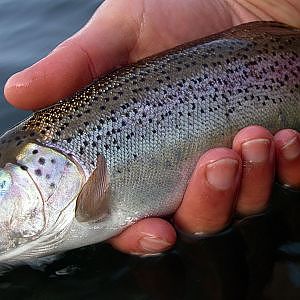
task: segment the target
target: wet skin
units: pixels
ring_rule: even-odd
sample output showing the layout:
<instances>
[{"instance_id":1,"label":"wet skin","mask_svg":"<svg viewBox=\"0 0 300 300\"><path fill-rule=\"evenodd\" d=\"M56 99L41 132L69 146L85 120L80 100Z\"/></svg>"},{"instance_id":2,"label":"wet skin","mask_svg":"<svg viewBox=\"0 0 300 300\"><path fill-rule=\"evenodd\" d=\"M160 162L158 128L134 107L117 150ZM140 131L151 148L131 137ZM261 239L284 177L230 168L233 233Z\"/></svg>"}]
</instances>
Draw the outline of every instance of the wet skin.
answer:
<instances>
[{"instance_id":1,"label":"wet skin","mask_svg":"<svg viewBox=\"0 0 300 300\"><path fill-rule=\"evenodd\" d=\"M75 91L105 72L115 67L136 61L144 57L185 42L220 31L244 22L260 20L276 20L300 27L300 5L297 0L283 1L276 1L277 6L272 5L272 0L267 4L263 1L222 1L188 0L184 1L164 0L129 0L123 1L107 0L96 12L87 25L72 37L62 43L45 58L27 69L16 74L9 79L5 87L5 96L10 103L21 109L38 109L54 103L59 99L69 96ZM174 221L181 229L191 233L214 233L226 228L234 214L245 216L261 212L267 207L272 184L276 175L282 183L295 187L300 187L300 133L290 129L282 130L273 136L267 129L257 126L252 126L242 130L236 135L231 148L220 148L210 150L201 157L188 186L182 203L174 216ZM110 241L114 247L124 252L140 254L156 253L168 249L175 243L176 235L174 228L169 222L159 218L148 218L138 222Z\"/></svg>"}]
</instances>

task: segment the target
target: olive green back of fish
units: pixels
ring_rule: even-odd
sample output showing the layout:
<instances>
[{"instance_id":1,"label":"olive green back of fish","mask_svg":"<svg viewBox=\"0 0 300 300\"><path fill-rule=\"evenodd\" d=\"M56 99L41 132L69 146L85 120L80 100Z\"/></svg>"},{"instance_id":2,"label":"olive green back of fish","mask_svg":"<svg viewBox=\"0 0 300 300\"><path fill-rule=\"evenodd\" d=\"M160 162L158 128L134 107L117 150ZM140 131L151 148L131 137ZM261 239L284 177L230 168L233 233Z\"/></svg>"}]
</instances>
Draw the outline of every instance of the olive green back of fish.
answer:
<instances>
[{"instance_id":1,"label":"olive green back of fish","mask_svg":"<svg viewBox=\"0 0 300 300\"><path fill-rule=\"evenodd\" d=\"M281 24L269 22L258 22L239 26L223 33L184 45L105 75L72 97L44 110L37 112L17 129L13 136L18 139L4 142L6 150L10 146L6 143L20 146L30 139L58 150L73 157L82 167L88 176L95 170L97 159L102 156L106 162L111 191L110 209L115 218L110 224L127 225L134 220L149 215L158 215L173 212L179 204L189 178L199 155L209 148L221 145L230 145L233 136L239 129L252 124L262 125L273 131L286 127L299 129L300 101L300 30L291 28ZM5 152L2 147L0 151L3 157Z\"/></svg>"}]
</instances>

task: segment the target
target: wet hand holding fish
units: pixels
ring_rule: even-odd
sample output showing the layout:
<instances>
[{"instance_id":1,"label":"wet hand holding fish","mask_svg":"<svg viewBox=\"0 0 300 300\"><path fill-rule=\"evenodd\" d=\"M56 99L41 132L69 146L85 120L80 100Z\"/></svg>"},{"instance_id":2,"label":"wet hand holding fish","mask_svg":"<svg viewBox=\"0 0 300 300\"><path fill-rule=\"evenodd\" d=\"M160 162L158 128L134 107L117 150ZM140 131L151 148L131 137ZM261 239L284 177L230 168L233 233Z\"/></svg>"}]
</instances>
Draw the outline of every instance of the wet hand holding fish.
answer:
<instances>
[{"instance_id":1,"label":"wet hand holding fish","mask_svg":"<svg viewBox=\"0 0 300 300\"><path fill-rule=\"evenodd\" d=\"M105 240L115 235L134 222L144 217L166 215L174 212L180 203L190 176L200 155L209 148L230 145L234 134L243 127L254 124L261 125L274 132L282 128L300 129L300 31L281 24L269 22L257 22L238 26L223 33L184 45L107 74L70 98L38 112L2 136L0 142L0 263L15 263Z\"/></svg>"}]
</instances>

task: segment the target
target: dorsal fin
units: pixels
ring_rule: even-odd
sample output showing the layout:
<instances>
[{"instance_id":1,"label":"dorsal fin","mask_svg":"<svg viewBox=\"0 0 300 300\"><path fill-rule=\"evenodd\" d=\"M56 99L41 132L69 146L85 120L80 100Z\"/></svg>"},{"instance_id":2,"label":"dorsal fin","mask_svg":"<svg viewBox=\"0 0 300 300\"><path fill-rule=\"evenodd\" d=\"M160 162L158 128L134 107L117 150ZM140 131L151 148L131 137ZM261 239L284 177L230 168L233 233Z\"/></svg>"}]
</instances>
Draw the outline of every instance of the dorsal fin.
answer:
<instances>
[{"instance_id":1,"label":"dorsal fin","mask_svg":"<svg viewBox=\"0 0 300 300\"><path fill-rule=\"evenodd\" d=\"M109 181L106 163L105 158L100 154L97 159L97 163L96 168L88 180L83 187L79 195L77 200L76 215L76 219L80 222L95 221L100 219L107 215L108 211L108 201L110 197L109 185Z\"/></svg>"}]
</instances>

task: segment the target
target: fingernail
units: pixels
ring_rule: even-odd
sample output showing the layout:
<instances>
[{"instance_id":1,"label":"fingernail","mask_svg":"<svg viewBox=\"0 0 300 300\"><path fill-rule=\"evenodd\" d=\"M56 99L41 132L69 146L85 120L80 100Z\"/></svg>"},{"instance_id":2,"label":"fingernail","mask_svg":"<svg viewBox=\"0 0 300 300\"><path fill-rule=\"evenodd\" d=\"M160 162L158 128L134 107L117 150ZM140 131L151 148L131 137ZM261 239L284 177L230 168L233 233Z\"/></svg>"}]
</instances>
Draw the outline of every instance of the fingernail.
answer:
<instances>
[{"instance_id":1,"label":"fingernail","mask_svg":"<svg viewBox=\"0 0 300 300\"><path fill-rule=\"evenodd\" d=\"M142 238L139 241L141 247L144 251L152 253L160 252L165 250L171 246L171 244L165 240L153 235L147 235Z\"/></svg>"},{"instance_id":2,"label":"fingernail","mask_svg":"<svg viewBox=\"0 0 300 300\"><path fill-rule=\"evenodd\" d=\"M268 160L270 151L270 140L268 139L255 139L246 142L242 144L242 151L243 159L250 162L259 163L265 162Z\"/></svg>"},{"instance_id":3,"label":"fingernail","mask_svg":"<svg viewBox=\"0 0 300 300\"><path fill-rule=\"evenodd\" d=\"M216 188L222 190L226 190L230 188L234 183L235 181L238 168L238 161L233 159L228 158L224 158L209 164L206 167L206 176L209 183Z\"/></svg>"},{"instance_id":4,"label":"fingernail","mask_svg":"<svg viewBox=\"0 0 300 300\"><path fill-rule=\"evenodd\" d=\"M296 136L291 139L282 147L282 151L284 158L288 160L292 160L296 158L300 155L300 144L298 139L297 136Z\"/></svg>"},{"instance_id":5,"label":"fingernail","mask_svg":"<svg viewBox=\"0 0 300 300\"><path fill-rule=\"evenodd\" d=\"M136 252L130 252L131 255L133 255L145 258L146 257L153 257L161 255L161 252L152 253Z\"/></svg>"}]
</instances>

